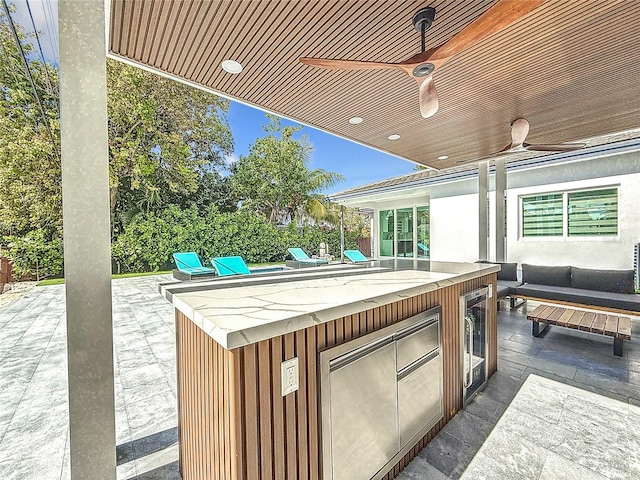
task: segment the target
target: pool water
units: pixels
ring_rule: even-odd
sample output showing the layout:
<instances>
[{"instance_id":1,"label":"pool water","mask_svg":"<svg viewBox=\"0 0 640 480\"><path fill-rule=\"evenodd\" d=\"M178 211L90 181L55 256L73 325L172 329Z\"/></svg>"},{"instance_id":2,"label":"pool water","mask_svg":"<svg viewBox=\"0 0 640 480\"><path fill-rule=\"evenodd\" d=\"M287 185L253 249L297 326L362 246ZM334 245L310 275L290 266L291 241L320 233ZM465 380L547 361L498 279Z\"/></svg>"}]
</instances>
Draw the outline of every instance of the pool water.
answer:
<instances>
[{"instance_id":1,"label":"pool water","mask_svg":"<svg viewBox=\"0 0 640 480\"><path fill-rule=\"evenodd\" d=\"M252 273L264 273L268 272L283 271L288 269L285 267L274 266L276 267L262 267L252 268L250 269Z\"/></svg>"}]
</instances>

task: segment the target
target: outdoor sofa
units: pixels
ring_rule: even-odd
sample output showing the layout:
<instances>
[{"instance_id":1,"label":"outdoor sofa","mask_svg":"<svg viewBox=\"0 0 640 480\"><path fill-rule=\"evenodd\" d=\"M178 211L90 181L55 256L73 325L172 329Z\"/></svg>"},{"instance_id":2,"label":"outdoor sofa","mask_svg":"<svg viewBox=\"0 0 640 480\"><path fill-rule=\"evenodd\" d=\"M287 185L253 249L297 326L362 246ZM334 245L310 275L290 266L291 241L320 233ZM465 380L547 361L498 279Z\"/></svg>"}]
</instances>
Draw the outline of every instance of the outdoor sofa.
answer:
<instances>
[{"instance_id":1,"label":"outdoor sofa","mask_svg":"<svg viewBox=\"0 0 640 480\"><path fill-rule=\"evenodd\" d=\"M515 291L508 294L524 299L532 299L564 304L581 306L634 315L640 314L640 294L636 294L634 288L634 270L589 269L572 266L545 266L522 264L522 284L515 287Z\"/></svg>"},{"instance_id":2,"label":"outdoor sofa","mask_svg":"<svg viewBox=\"0 0 640 480\"><path fill-rule=\"evenodd\" d=\"M501 300L507 298L511 299L511 307L516 306L516 299L545 301L554 303L572 305L634 315L640 315L640 295L634 292L634 270L614 270L581 268L573 266L546 266L527 264L522 264L522 277L518 279L517 262L492 262L500 265L501 269L497 276L496 299Z\"/></svg>"},{"instance_id":3,"label":"outdoor sofa","mask_svg":"<svg viewBox=\"0 0 640 480\"><path fill-rule=\"evenodd\" d=\"M501 269L497 274L496 298L498 301L498 310L500 306L500 301L508 297L510 300L510 307L512 308L516 307L516 288L523 284L518 280L517 263L513 262L490 262L482 259L479 263L492 263L500 265Z\"/></svg>"}]
</instances>

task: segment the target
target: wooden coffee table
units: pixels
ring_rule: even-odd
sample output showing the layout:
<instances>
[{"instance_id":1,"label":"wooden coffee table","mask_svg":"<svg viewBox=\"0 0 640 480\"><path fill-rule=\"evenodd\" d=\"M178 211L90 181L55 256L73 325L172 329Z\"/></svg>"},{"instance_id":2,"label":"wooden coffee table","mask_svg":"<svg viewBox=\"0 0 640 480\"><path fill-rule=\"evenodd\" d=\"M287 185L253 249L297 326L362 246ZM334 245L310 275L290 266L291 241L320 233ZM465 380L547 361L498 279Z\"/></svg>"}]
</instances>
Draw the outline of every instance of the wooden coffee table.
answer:
<instances>
[{"instance_id":1,"label":"wooden coffee table","mask_svg":"<svg viewBox=\"0 0 640 480\"><path fill-rule=\"evenodd\" d=\"M631 340L631 323L630 318L601 312L596 312L572 308L548 305L542 304L535 308L531 313L527 315L527 319L532 321L532 335L538 337L550 325L555 325L612 337L614 341L614 355L622 356L623 340Z\"/></svg>"}]
</instances>

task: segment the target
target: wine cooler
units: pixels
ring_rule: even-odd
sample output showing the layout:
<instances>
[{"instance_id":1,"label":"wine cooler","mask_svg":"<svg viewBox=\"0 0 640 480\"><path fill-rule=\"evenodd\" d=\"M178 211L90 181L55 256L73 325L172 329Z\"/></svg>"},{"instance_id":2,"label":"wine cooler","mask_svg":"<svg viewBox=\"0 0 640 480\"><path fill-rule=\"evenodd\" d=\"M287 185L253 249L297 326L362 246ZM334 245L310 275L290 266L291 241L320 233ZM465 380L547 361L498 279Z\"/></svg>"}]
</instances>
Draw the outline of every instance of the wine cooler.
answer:
<instances>
[{"instance_id":1,"label":"wine cooler","mask_svg":"<svg viewBox=\"0 0 640 480\"><path fill-rule=\"evenodd\" d=\"M487 354L487 303L491 295L491 287L484 287L460 296L461 337L463 398L464 405L471 400L485 385L488 377Z\"/></svg>"}]
</instances>

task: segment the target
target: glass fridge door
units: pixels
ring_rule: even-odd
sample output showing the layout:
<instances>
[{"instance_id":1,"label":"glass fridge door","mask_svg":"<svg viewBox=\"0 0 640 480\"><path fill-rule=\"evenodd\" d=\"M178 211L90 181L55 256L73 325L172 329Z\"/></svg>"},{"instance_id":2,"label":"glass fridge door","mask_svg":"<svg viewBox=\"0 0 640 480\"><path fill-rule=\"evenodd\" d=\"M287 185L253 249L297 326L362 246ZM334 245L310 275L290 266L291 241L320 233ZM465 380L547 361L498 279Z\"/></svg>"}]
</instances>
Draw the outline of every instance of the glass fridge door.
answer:
<instances>
[{"instance_id":1,"label":"glass fridge door","mask_svg":"<svg viewBox=\"0 0 640 480\"><path fill-rule=\"evenodd\" d=\"M487 298L486 293L473 292L464 296L463 325L463 374L464 400L465 404L484 385L487 379L487 364L486 360L487 348Z\"/></svg>"}]
</instances>

